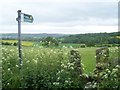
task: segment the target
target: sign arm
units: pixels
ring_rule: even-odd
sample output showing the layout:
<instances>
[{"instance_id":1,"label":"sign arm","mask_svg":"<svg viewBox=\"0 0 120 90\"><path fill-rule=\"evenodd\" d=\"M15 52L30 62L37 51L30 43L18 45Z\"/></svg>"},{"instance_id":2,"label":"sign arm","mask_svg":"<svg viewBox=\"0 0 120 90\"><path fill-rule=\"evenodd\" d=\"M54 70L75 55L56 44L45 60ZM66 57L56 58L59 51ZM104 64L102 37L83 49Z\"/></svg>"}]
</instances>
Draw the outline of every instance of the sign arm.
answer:
<instances>
[{"instance_id":1,"label":"sign arm","mask_svg":"<svg viewBox=\"0 0 120 90\"><path fill-rule=\"evenodd\" d=\"M27 22L32 23L33 21L33 16L31 15L22 13L21 10L16 11L18 12L18 17L16 19L18 22L18 45L19 57L19 61L20 65L19 65L21 69L22 61L22 52L21 39L21 23L23 19L23 22ZM22 16L23 14L23 18Z\"/></svg>"}]
</instances>

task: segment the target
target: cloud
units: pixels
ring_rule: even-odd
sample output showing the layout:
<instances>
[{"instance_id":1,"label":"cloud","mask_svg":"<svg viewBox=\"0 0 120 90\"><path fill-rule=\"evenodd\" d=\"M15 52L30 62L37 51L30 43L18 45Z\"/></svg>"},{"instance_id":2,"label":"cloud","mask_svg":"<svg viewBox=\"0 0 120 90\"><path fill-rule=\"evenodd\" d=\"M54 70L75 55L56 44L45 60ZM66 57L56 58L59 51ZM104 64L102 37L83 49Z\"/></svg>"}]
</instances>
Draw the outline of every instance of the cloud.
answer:
<instances>
[{"instance_id":1,"label":"cloud","mask_svg":"<svg viewBox=\"0 0 120 90\"><path fill-rule=\"evenodd\" d=\"M72 4L68 2L69 3L55 3L55 2L50 4L48 3L43 3L45 4L39 3L34 3L18 5L8 4L7 9L3 12L1 16L3 20L2 23L5 24L17 24L15 23L15 19L17 16L17 10L19 9L23 10L23 12L27 13L31 13L34 17L34 23L49 22L60 22L73 21L77 20L76 21L80 20L81 21L88 20L90 18L98 18L102 19L117 18L117 3L106 3L102 2L100 3L96 2L82 3L73 2Z\"/></svg>"},{"instance_id":2,"label":"cloud","mask_svg":"<svg viewBox=\"0 0 120 90\"><path fill-rule=\"evenodd\" d=\"M46 3L57 2L61 3L59 2L65 2L63 3L68 2L72 3L75 2L118 2L120 0L8 0L10 1L6 0L1 1L7 3L35 3L33 2L40 3Z\"/></svg>"},{"instance_id":3,"label":"cloud","mask_svg":"<svg viewBox=\"0 0 120 90\"><path fill-rule=\"evenodd\" d=\"M91 33L106 32L117 32L118 30L117 26L108 26L100 25L102 26L96 25L88 25L84 26L84 25L79 26L81 25L70 26L72 27L68 26L56 26L55 24L55 26L43 24L44 25L22 25L22 33L57 33L72 34L87 33ZM0 29L4 30L4 34L5 33L14 33L12 32L16 33L18 32L17 27L17 25L12 25L11 27L11 25L7 27L3 27ZM1 32L0 33L3 33L3 32Z\"/></svg>"},{"instance_id":4,"label":"cloud","mask_svg":"<svg viewBox=\"0 0 120 90\"><path fill-rule=\"evenodd\" d=\"M36 33L45 32L55 32L70 33L68 32L76 33L80 33L82 29L87 32L96 32L96 30L98 30L97 27L102 27L101 29L104 31L114 31L115 30L111 30L110 27L115 27L116 30L117 24L117 1L115 0L72 0L28 0L30 1L26 0L5 0L1 2L2 13L0 16L0 20L1 20L0 24L1 30L0 32L16 32L17 26L16 18L17 16L17 10L20 9L25 13L32 14L34 18L34 22L33 24L23 23L22 24L25 30L23 30L24 33L26 30L30 30L26 32L34 32L36 31ZM103 28L104 26L105 28L104 30L103 30ZM107 28L107 30L106 30L106 26ZM100 33L101 31L101 30L99 31ZM33 27L35 28L30 28Z\"/></svg>"}]
</instances>

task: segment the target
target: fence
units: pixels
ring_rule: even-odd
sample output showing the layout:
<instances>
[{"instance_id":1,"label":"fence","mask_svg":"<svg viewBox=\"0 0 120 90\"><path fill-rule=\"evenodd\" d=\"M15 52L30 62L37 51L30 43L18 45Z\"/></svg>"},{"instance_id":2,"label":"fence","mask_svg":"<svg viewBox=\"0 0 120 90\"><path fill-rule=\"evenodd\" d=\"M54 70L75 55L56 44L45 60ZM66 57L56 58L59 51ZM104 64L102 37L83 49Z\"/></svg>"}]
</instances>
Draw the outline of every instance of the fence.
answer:
<instances>
[{"instance_id":1,"label":"fence","mask_svg":"<svg viewBox=\"0 0 120 90\"><path fill-rule=\"evenodd\" d=\"M109 49L107 47L103 47L96 50L96 65L95 72L100 72L108 67L109 67L109 62L110 64L109 57ZM74 67L76 72L78 72L80 74L84 73L83 72L83 70L81 64L81 57L80 53L76 50L71 50L70 53L70 63L71 63L75 62L75 66Z\"/></svg>"}]
</instances>

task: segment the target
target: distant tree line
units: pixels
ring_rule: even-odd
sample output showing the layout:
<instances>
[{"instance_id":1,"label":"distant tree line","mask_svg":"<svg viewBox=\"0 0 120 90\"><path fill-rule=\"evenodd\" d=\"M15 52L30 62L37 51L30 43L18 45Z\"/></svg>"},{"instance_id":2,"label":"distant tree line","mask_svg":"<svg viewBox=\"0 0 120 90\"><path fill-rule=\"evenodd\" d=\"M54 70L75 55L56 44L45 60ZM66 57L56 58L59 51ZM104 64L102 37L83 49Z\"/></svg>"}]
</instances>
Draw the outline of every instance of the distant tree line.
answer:
<instances>
[{"instance_id":1,"label":"distant tree line","mask_svg":"<svg viewBox=\"0 0 120 90\"><path fill-rule=\"evenodd\" d=\"M39 33L36 37L35 34L31 35L31 38L30 36L29 38L30 35L23 35L22 40L25 41L29 41L38 42L42 41L42 45L45 46L58 46L59 44L59 42L64 43L71 43L80 44L80 47L87 47L85 46L89 47L94 46L100 47L105 46L109 46L107 47L118 45L119 47L120 43L120 32L116 32L112 33L94 33L82 34L66 35L62 36L61 34L61 37L56 37L56 33L54 38L54 35L50 36L49 36L45 34L42 35L42 39L40 35L39 37ZM17 38L10 38L11 37L12 37L11 35L7 35L9 36L9 38L1 38L4 40L5 39L10 40L10 39L14 40L13 39L17 40ZM7 42L2 42L3 45L8 45L8 44L10 45L12 44ZM18 44L16 43L11 45L14 45L14 46ZM15 37L15 34L14 36Z\"/></svg>"},{"instance_id":2,"label":"distant tree line","mask_svg":"<svg viewBox=\"0 0 120 90\"><path fill-rule=\"evenodd\" d=\"M120 32L116 32L114 33L101 33L87 34L82 34L70 35L66 37L60 39L62 43L71 43L84 44L88 46L88 47L91 46L99 45L114 44L120 44Z\"/></svg>"},{"instance_id":3,"label":"distant tree line","mask_svg":"<svg viewBox=\"0 0 120 90\"><path fill-rule=\"evenodd\" d=\"M19 44L16 42L12 43L8 42L1 42L0 44L5 45L10 45L17 46Z\"/></svg>"}]
</instances>

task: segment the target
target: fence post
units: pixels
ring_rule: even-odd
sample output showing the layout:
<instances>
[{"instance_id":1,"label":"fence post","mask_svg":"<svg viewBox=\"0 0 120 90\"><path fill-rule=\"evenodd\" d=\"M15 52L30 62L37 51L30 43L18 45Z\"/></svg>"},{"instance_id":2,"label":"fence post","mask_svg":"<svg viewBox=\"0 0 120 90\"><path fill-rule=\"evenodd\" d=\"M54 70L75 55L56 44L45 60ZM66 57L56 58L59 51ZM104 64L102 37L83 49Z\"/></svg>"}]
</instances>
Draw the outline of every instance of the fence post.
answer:
<instances>
[{"instance_id":1,"label":"fence post","mask_svg":"<svg viewBox=\"0 0 120 90\"><path fill-rule=\"evenodd\" d=\"M96 51L96 64L100 62L101 52L100 48L99 50L98 48Z\"/></svg>"},{"instance_id":2,"label":"fence post","mask_svg":"<svg viewBox=\"0 0 120 90\"><path fill-rule=\"evenodd\" d=\"M108 68L109 60L109 49L107 47L103 47L96 50L96 70L99 71L100 71L106 68L107 66Z\"/></svg>"},{"instance_id":3,"label":"fence post","mask_svg":"<svg viewBox=\"0 0 120 90\"><path fill-rule=\"evenodd\" d=\"M78 51L76 50L71 50L70 53L70 63L75 63L74 66L74 68L76 71L77 72L80 74L82 74L82 70L81 61L81 57Z\"/></svg>"}]
</instances>

